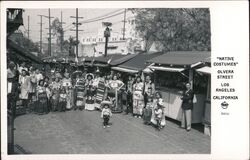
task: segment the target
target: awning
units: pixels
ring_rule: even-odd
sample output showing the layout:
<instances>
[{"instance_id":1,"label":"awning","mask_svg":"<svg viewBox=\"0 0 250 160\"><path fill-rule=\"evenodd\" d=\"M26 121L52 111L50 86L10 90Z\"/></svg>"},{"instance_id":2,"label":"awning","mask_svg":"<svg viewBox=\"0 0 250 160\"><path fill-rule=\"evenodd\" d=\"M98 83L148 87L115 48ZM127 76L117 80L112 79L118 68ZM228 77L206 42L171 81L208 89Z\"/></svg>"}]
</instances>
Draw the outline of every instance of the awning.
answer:
<instances>
[{"instance_id":1,"label":"awning","mask_svg":"<svg viewBox=\"0 0 250 160\"><path fill-rule=\"evenodd\" d=\"M211 67L205 66L203 67L195 70L198 72L205 74L211 74Z\"/></svg>"},{"instance_id":2,"label":"awning","mask_svg":"<svg viewBox=\"0 0 250 160\"><path fill-rule=\"evenodd\" d=\"M211 53L208 51L178 51L174 52L168 52L156 57L149 60L148 61L148 62L157 64L174 65L179 65L184 66L182 65L187 65L189 66L198 62L210 61L209 60L210 56L211 58Z\"/></svg>"},{"instance_id":3,"label":"awning","mask_svg":"<svg viewBox=\"0 0 250 160\"><path fill-rule=\"evenodd\" d=\"M7 42L8 48L10 48L16 52L18 54L31 60L32 61L36 62L37 63L42 63L42 60L38 57L34 55L24 48L20 46L16 43L13 41L9 39L8 40L8 44Z\"/></svg>"},{"instance_id":4,"label":"awning","mask_svg":"<svg viewBox=\"0 0 250 160\"><path fill-rule=\"evenodd\" d=\"M138 73L138 71L136 70L128 69L120 67L112 67L113 70L115 70L128 73Z\"/></svg>"},{"instance_id":5,"label":"awning","mask_svg":"<svg viewBox=\"0 0 250 160\"><path fill-rule=\"evenodd\" d=\"M161 52L149 53L145 52L147 53L142 53L137 55L129 60L123 63L118 65L118 67L134 70L142 71L144 69L150 64L145 62L147 62L147 60L148 60L158 56L162 54Z\"/></svg>"},{"instance_id":6,"label":"awning","mask_svg":"<svg viewBox=\"0 0 250 160\"><path fill-rule=\"evenodd\" d=\"M184 68L174 68L170 67L172 68L168 67L156 66L149 66L150 69L163 71L174 72L181 72L185 70Z\"/></svg>"},{"instance_id":7,"label":"awning","mask_svg":"<svg viewBox=\"0 0 250 160\"><path fill-rule=\"evenodd\" d=\"M110 62L110 65L115 66L125 62L135 57L137 54L130 54L128 55L127 55L123 57Z\"/></svg>"}]
</instances>

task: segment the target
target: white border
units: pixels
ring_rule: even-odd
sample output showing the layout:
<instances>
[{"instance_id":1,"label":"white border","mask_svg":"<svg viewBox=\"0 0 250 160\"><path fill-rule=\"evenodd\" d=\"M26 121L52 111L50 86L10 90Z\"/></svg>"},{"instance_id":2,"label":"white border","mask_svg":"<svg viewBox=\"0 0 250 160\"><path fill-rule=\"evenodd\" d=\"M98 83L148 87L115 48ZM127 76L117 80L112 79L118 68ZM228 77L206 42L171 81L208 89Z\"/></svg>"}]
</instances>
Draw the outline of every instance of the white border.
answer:
<instances>
[{"instance_id":1,"label":"white border","mask_svg":"<svg viewBox=\"0 0 250 160\"><path fill-rule=\"evenodd\" d=\"M247 1L118 1L111 1L107 2L103 1L68 2L64 1L60 2L59 1L55 2L42 1L38 2L30 1L23 2L17 1L1 2L1 79L1 134L2 159L23 159L27 160L32 159L84 159L144 159L192 159L248 159L249 153L249 106L248 108L249 100L249 83L249 48L248 44L249 40L248 10L249 10ZM178 155L174 154L160 155L155 155L151 154L143 155L138 154L134 155L120 155L118 154L110 155L27 155L7 156L7 132L2 131L7 131L6 88L6 37L6 14L5 9L9 7L18 8L84 8L160 8L191 8L195 7L210 8L211 17L212 49L212 63L216 60L216 56L234 56L239 63L237 71L234 76L237 78L232 83L235 87L237 95L240 97L238 101L233 101L230 105L230 115L226 117L220 116L221 110L219 101L211 101L212 109L212 121L211 154L197 155L199 154ZM212 98L214 94L214 90L218 85L215 78L216 68L212 67Z\"/></svg>"}]
</instances>

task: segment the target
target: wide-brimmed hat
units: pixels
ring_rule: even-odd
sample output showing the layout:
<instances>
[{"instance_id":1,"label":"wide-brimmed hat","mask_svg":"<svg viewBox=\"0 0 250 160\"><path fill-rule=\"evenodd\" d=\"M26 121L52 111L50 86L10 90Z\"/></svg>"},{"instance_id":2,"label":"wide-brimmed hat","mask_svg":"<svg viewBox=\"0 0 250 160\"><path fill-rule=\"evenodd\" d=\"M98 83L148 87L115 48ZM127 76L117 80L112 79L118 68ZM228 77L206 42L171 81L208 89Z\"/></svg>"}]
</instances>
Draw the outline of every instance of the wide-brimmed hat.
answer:
<instances>
[{"instance_id":1,"label":"wide-brimmed hat","mask_svg":"<svg viewBox=\"0 0 250 160\"><path fill-rule=\"evenodd\" d=\"M82 71L78 70L77 70L73 72L71 76L74 78L78 75L81 76L82 75Z\"/></svg>"},{"instance_id":2,"label":"wide-brimmed hat","mask_svg":"<svg viewBox=\"0 0 250 160\"><path fill-rule=\"evenodd\" d=\"M87 73L89 74L86 74L85 78L87 79L90 75L91 79L94 79L94 75L91 73Z\"/></svg>"},{"instance_id":3,"label":"wide-brimmed hat","mask_svg":"<svg viewBox=\"0 0 250 160\"><path fill-rule=\"evenodd\" d=\"M111 107L112 103L109 101L102 101L101 104L102 109L105 105L108 105L109 109Z\"/></svg>"}]
</instances>

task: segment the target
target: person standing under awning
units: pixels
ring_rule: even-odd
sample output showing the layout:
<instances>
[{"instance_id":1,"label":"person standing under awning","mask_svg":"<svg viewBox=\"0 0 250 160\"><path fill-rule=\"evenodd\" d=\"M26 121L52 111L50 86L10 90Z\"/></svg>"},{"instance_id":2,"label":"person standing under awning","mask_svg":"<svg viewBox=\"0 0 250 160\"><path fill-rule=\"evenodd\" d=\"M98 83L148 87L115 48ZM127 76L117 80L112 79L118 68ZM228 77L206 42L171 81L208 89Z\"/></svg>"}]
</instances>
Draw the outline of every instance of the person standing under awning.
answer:
<instances>
[{"instance_id":1,"label":"person standing under awning","mask_svg":"<svg viewBox=\"0 0 250 160\"><path fill-rule=\"evenodd\" d=\"M151 81L151 77L148 75L147 75L145 80L144 93L144 100L145 106L147 104L148 100L148 96L154 94L155 92L155 84ZM149 89L150 88L152 89Z\"/></svg>"},{"instance_id":2,"label":"person standing under awning","mask_svg":"<svg viewBox=\"0 0 250 160\"><path fill-rule=\"evenodd\" d=\"M192 84L188 83L186 85L186 90L183 94L181 98L183 100L182 105L182 115L181 128L186 128L187 131L190 131L191 129L192 113L193 105L193 101L194 93L192 89L191 90L191 85Z\"/></svg>"},{"instance_id":3,"label":"person standing under awning","mask_svg":"<svg viewBox=\"0 0 250 160\"><path fill-rule=\"evenodd\" d=\"M137 76L136 79L136 81L134 85L133 86L133 113L134 117L140 118L142 117L142 113L145 103L144 105L144 100L143 91L144 85L142 81L140 76Z\"/></svg>"}]
</instances>

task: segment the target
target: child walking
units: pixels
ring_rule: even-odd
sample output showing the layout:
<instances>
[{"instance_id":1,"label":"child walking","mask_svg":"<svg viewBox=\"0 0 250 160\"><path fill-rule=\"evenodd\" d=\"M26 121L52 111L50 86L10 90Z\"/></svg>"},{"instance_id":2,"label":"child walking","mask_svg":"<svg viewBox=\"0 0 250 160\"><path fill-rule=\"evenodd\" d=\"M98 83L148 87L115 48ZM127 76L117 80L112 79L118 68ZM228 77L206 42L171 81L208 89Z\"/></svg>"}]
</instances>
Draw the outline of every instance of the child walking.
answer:
<instances>
[{"instance_id":1,"label":"child walking","mask_svg":"<svg viewBox=\"0 0 250 160\"><path fill-rule=\"evenodd\" d=\"M110 127L108 124L109 122L109 120L112 115L112 114L109 103L105 103L104 105L103 103L103 108L101 114L101 118L103 118L103 128Z\"/></svg>"}]
</instances>

